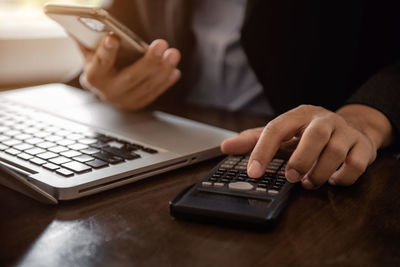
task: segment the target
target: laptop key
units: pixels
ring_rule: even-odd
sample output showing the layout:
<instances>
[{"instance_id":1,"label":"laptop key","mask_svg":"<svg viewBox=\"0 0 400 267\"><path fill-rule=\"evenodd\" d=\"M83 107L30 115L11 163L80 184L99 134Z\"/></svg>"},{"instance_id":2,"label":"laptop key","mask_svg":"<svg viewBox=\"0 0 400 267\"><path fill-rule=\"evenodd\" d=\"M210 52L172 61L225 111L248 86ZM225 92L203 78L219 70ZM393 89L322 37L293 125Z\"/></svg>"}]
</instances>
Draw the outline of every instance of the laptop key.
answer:
<instances>
[{"instance_id":1,"label":"laptop key","mask_svg":"<svg viewBox=\"0 0 400 267\"><path fill-rule=\"evenodd\" d=\"M114 139L110 137L103 134L98 134L94 137L101 142L105 142L104 143L114 140Z\"/></svg>"},{"instance_id":2,"label":"laptop key","mask_svg":"<svg viewBox=\"0 0 400 267\"><path fill-rule=\"evenodd\" d=\"M55 153L59 153L64 152L70 150L66 147L61 146L57 146L55 147L49 148L48 150Z\"/></svg>"},{"instance_id":3,"label":"laptop key","mask_svg":"<svg viewBox=\"0 0 400 267\"><path fill-rule=\"evenodd\" d=\"M51 163L47 163L41 166L47 169L52 171L56 170L60 168L59 166Z\"/></svg>"},{"instance_id":4,"label":"laptop key","mask_svg":"<svg viewBox=\"0 0 400 267\"><path fill-rule=\"evenodd\" d=\"M33 148L33 145L23 143L21 144L15 145L14 148L22 151L27 150Z\"/></svg>"},{"instance_id":5,"label":"laptop key","mask_svg":"<svg viewBox=\"0 0 400 267\"><path fill-rule=\"evenodd\" d=\"M90 147L97 149L102 149L109 146L108 143L100 142L95 142L97 143L90 144Z\"/></svg>"},{"instance_id":6,"label":"laptop key","mask_svg":"<svg viewBox=\"0 0 400 267\"><path fill-rule=\"evenodd\" d=\"M35 158L30 159L29 161L34 164L38 165L42 165L46 163L47 163L47 161L40 159L35 157Z\"/></svg>"},{"instance_id":7,"label":"laptop key","mask_svg":"<svg viewBox=\"0 0 400 267\"><path fill-rule=\"evenodd\" d=\"M75 143L76 142L68 139L64 139L62 140L56 142L56 143L61 146L66 146L71 145Z\"/></svg>"},{"instance_id":8,"label":"laptop key","mask_svg":"<svg viewBox=\"0 0 400 267\"><path fill-rule=\"evenodd\" d=\"M6 153L14 156L22 152L20 152L20 151L13 148L8 148L10 149L5 150Z\"/></svg>"},{"instance_id":9,"label":"laptop key","mask_svg":"<svg viewBox=\"0 0 400 267\"><path fill-rule=\"evenodd\" d=\"M1 144L0 145L0 151L6 150L8 147L8 146Z\"/></svg>"},{"instance_id":10,"label":"laptop key","mask_svg":"<svg viewBox=\"0 0 400 267\"><path fill-rule=\"evenodd\" d=\"M46 149L57 146L57 145L51 142L42 142L44 143L40 143L35 146L45 149Z\"/></svg>"},{"instance_id":11,"label":"laptop key","mask_svg":"<svg viewBox=\"0 0 400 267\"><path fill-rule=\"evenodd\" d=\"M46 160L57 157L58 155L52 152L44 152L46 153L37 154L36 156L42 159Z\"/></svg>"},{"instance_id":12,"label":"laptop key","mask_svg":"<svg viewBox=\"0 0 400 267\"><path fill-rule=\"evenodd\" d=\"M62 156L70 158L78 156L82 154L83 153L77 152L79 151L70 150L65 152L60 153Z\"/></svg>"},{"instance_id":13,"label":"laptop key","mask_svg":"<svg viewBox=\"0 0 400 267\"><path fill-rule=\"evenodd\" d=\"M100 150L93 148L88 148L86 149L80 150L82 153L90 155L100 152Z\"/></svg>"},{"instance_id":14,"label":"laptop key","mask_svg":"<svg viewBox=\"0 0 400 267\"><path fill-rule=\"evenodd\" d=\"M76 150L80 150L88 148L88 146L84 144L77 143L75 144L67 146L71 149Z\"/></svg>"},{"instance_id":15,"label":"laptop key","mask_svg":"<svg viewBox=\"0 0 400 267\"><path fill-rule=\"evenodd\" d=\"M109 153L105 152L100 152L98 153L92 155L92 156L99 159L107 162L111 164L116 164L120 163L124 161L123 158L119 157Z\"/></svg>"},{"instance_id":16,"label":"laptop key","mask_svg":"<svg viewBox=\"0 0 400 267\"><path fill-rule=\"evenodd\" d=\"M38 148L35 148L37 147L31 149L25 150L25 153L27 153L31 155L36 155L42 153L46 152L45 151L44 149Z\"/></svg>"},{"instance_id":17,"label":"laptop key","mask_svg":"<svg viewBox=\"0 0 400 267\"><path fill-rule=\"evenodd\" d=\"M44 140L40 138L33 138L25 140L25 142L33 145L44 142Z\"/></svg>"},{"instance_id":18,"label":"laptop key","mask_svg":"<svg viewBox=\"0 0 400 267\"><path fill-rule=\"evenodd\" d=\"M33 156L25 153L21 153L17 155L17 157L22 159L25 160L29 160L33 158Z\"/></svg>"},{"instance_id":19,"label":"laptop key","mask_svg":"<svg viewBox=\"0 0 400 267\"><path fill-rule=\"evenodd\" d=\"M78 161L84 163L88 161L90 161L94 160L94 158L88 155L82 154L84 155L77 156L79 157L74 157L73 160Z\"/></svg>"},{"instance_id":20,"label":"laptop key","mask_svg":"<svg viewBox=\"0 0 400 267\"><path fill-rule=\"evenodd\" d=\"M56 173L66 177L70 177L74 175L74 172L71 171L67 169L63 168L60 168L56 170Z\"/></svg>"},{"instance_id":21,"label":"laptop key","mask_svg":"<svg viewBox=\"0 0 400 267\"><path fill-rule=\"evenodd\" d=\"M97 169L109 166L109 164L108 163L98 159L95 159L95 160L87 162L84 163L90 166L95 169Z\"/></svg>"},{"instance_id":22,"label":"laptop key","mask_svg":"<svg viewBox=\"0 0 400 267\"><path fill-rule=\"evenodd\" d=\"M4 145L11 146L17 145L22 143L22 141L13 139L5 141L2 142Z\"/></svg>"},{"instance_id":23,"label":"laptop key","mask_svg":"<svg viewBox=\"0 0 400 267\"><path fill-rule=\"evenodd\" d=\"M91 167L88 167L90 166L74 161L69 162L64 164L62 164L62 168L63 167L72 171L78 174L80 174L86 172L91 171Z\"/></svg>"},{"instance_id":24,"label":"laptop key","mask_svg":"<svg viewBox=\"0 0 400 267\"><path fill-rule=\"evenodd\" d=\"M19 140L24 140L33 138L33 136L29 134L21 134L14 137Z\"/></svg>"},{"instance_id":25,"label":"laptop key","mask_svg":"<svg viewBox=\"0 0 400 267\"><path fill-rule=\"evenodd\" d=\"M2 142L6 140L9 140L11 138L9 137L4 135L0 135L0 142Z\"/></svg>"},{"instance_id":26,"label":"laptop key","mask_svg":"<svg viewBox=\"0 0 400 267\"><path fill-rule=\"evenodd\" d=\"M71 159L64 157L60 156L62 157L58 157L50 159L49 162L59 165L66 163L71 161Z\"/></svg>"},{"instance_id":27,"label":"laptop key","mask_svg":"<svg viewBox=\"0 0 400 267\"><path fill-rule=\"evenodd\" d=\"M108 148L104 148L104 151L111 153L128 160L132 160L135 159L140 158L140 155L137 154L133 152L131 152L124 150L113 147L106 147Z\"/></svg>"},{"instance_id":28,"label":"laptop key","mask_svg":"<svg viewBox=\"0 0 400 267\"><path fill-rule=\"evenodd\" d=\"M86 138L78 140L78 142L86 145L89 145L97 142L97 140L92 138Z\"/></svg>"}]
</instances>

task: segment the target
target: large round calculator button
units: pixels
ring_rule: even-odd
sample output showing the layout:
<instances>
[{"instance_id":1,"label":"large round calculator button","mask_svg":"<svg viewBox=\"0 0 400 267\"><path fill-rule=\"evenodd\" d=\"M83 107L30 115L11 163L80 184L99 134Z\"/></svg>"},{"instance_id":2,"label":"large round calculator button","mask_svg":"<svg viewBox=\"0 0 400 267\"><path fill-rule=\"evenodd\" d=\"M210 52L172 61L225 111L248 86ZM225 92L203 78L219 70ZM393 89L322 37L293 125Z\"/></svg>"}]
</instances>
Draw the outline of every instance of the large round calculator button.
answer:
<instances>
[{"instance_id":1,"label":"large round calculator button","mask_svg":"<svg viewBox=\"0 0 400 267\"><path fill-rule=\"evenodd\" d=\"M229 189L244 190L249 190L253 189L253 185L247 182L232 182L234 183L229 183Z\"/></svg>"}]
</instances>

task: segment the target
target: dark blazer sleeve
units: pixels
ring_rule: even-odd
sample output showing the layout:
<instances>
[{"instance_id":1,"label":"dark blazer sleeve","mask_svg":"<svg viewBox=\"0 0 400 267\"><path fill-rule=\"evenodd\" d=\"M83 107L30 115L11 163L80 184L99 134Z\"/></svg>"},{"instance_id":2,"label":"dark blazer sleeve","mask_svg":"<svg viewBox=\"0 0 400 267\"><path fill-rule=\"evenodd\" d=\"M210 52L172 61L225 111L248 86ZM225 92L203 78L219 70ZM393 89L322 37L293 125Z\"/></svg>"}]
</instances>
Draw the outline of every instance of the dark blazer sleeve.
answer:
<instances>
[{"instance_id":1,"label":"dark blazer sleeve","mask_svg":"<svg viewBox=\"0 0 400 267\"><path fill-rule=\"evenodd\" d=\"M399 135L400 129L400 62L386 68L374 75L364 84L347 100L347 104L362 104L370 106L380 111L387 116L387 117L391 122L397 136Z\"/></svg>"}]
</instances>

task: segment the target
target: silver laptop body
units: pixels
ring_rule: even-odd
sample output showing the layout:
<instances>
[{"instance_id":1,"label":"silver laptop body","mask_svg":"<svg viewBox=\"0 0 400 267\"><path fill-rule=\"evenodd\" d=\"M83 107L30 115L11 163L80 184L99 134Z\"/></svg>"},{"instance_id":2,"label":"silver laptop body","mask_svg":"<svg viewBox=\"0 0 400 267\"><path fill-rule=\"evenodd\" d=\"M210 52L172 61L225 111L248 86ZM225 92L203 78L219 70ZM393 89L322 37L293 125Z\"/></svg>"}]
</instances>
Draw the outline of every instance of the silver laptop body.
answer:
<instances>
[{"instance_id":1,"label":"silver laptop body","mask_svg":"<svg viewBox=\"0 0 400 267\"><path fill-rule=\"evenodd\" d=\"M100 101L88 92L61 84L51 84L14 90L0 93L0 166L14 177L1 177L0 182L7 186L48 203L55 203L59 200L71 200L106 190L177 168L185 166L221 155L219 146L224 139L234 136L236 133L162 112L124 112ZM127 147L135 149L130 154L117 154ZM106 162L107 166L96 166L98 162ZM100 144L106 146L99 148L95 146ZM112 158L101 158L105 155ZM100 149L107 149L106 153Z\"/></svg>"}]
</instances>

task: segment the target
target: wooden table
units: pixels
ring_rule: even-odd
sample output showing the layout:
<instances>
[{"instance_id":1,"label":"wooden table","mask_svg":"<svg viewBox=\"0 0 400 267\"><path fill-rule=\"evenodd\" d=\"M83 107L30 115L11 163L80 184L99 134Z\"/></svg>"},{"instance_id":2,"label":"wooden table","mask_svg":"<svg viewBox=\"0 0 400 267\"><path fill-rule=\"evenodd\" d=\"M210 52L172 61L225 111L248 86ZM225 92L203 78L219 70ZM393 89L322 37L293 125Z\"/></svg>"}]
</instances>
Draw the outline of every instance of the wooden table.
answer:
<instances>
[{"instance_id":1,"label":"wooden table","mask_svg":"<svg viewBox=\"0 0 400 267\"><path fill-rule=\"evenodd\" d=\"M400 161L388 152L381 154L354 186L346 188L333 187L326 185L316 191L297 190L293 195L277 226L269 232L262 233L239 229L174 220L169 214L168 203L181 189L201 179L220 159L212 160L160 175L125 186L82 199L63 203L58 206L47 206L0 186L0 266L19 264L23 266L400 266ZM183 107L171 112L201 121L238 131L251 127L265 125L266 119L258 117L212 110Z\"/></svg>"}]
</instances>

